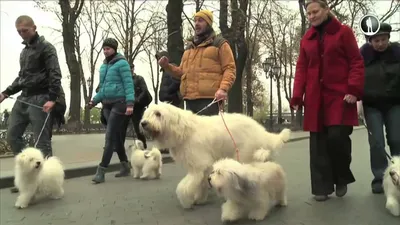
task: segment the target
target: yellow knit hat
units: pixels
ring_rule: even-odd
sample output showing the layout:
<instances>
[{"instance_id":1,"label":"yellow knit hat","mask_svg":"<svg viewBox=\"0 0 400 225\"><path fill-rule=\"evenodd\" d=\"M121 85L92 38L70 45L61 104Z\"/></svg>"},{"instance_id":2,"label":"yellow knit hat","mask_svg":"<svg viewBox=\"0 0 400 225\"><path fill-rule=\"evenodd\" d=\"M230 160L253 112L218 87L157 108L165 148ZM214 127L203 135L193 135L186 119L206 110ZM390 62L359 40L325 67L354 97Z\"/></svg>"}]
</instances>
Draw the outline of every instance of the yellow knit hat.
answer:
<instances>
[{"instance_id":1,"label":"yellow knit hat","mask_svg":"<svg viewBox=\"0 0 400 225\"><path fill-rule=\"evenodd\" d=\"M213 22L213 13L211 11L207 10L201 10L197 12L194 16L195 17L199 17L203 19L211 26L212 26Z\"/></svg>"}]
</instances>

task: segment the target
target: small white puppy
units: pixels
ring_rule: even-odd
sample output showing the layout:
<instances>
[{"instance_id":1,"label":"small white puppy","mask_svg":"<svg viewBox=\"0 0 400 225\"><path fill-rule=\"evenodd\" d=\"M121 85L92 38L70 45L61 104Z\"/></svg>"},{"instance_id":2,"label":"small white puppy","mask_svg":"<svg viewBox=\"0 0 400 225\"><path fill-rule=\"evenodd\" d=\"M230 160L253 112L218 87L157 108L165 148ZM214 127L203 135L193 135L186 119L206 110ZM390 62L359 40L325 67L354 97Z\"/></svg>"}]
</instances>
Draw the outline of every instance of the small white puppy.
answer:
<instances>
[{"instance_id":1,"label":"small white puppy","mask_svg":"<svg viewBox=\"0 0 400 225\"><path fill-rule=\"evenodd\" d=\"M140 140L136 140L134 145L130 146L132 150L131 159L133 174L134 179L159 179L161 175L162 167L162 155L158 148L153 147L151 150L144 150L143 144Z\"/></svg>"},{"instance_id":2,"label":"small white puppy","mask_svg":"<svg viewBox=\"0 0 400 225\"><path fill-rule=\"evenodd\" d=\"M19 190L19 195L16 200L15 207L20 208L26 208L30 203L39 198L48 197L52 199L58 199L63 197L64 193L63 185L65 176L63 165L57 157L53 156L45 159L41 151L35 148L29 147L24 150L15 157L15 179L14 181L15 185Z\"/></svg>"},{"instance_id":3,"label":"small white puppy","mask_svg":"<svg viewBox=\"0 0 400 225\"><path fill-rule=\"evenodd\" d=\"M394 156L391 161L391 165L389 165L384 174L383 186L384 188L386 199L386 208L395 216L400 216L400 156Z\"/></svg>"},{"instance_id":4,"label":"small white puppy","mask_svg":"<svg viewBox=\"0 0 400 225\"><path fill-rule=\"evenodd\" d=\"M286 177L285 173L280 165L274 162L256 162L249 164L243 164L233 159L223 159L216 162L208 179L211 186L216 190L217 194L225 198L226 202L222 206L222 213L221 218L222 222L235 221L242 218L246 218L259 221L264 219L267 215L272 205L287 206L286 185Z\"/></svg>"}]
</instances>

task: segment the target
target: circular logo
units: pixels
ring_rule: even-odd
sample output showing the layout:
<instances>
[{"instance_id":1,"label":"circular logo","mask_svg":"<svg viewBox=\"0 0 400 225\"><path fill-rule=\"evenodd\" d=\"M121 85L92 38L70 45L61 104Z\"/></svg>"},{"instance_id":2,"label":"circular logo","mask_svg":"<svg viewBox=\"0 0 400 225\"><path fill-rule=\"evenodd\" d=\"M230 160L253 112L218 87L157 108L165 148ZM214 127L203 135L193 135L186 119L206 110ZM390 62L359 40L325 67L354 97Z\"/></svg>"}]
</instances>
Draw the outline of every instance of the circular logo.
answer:
<instances>
[{"instance_id":1,"label":"circular logo","mask_svg":"<svg viewBox=\"0 0 400 225\"><path fill-rule=\"evenodd\" d=\"M360 21L360 27L361 31L364 35L371 36L375 34L379 31L380 27L380 22L377 16L369 14L362 17Z\"/></svg>"}]
</instances>

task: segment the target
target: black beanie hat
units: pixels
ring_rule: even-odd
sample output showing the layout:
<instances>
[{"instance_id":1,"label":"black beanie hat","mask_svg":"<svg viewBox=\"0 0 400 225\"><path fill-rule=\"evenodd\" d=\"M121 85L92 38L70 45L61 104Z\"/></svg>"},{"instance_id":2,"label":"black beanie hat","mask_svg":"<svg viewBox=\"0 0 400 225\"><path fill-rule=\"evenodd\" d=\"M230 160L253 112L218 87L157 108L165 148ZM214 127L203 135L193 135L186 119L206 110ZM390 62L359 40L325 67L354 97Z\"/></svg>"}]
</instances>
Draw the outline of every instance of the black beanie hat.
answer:
<instances>
[{"instance_id":1,"label":"black beanie hat","mask_svg":"<svg viewBox=\"0 0 400 225\"><path fill-rule=\"evenodd\" d=\"M387 34L390 38L390 34L392 30L392 29L391 25L387 23L382 23L381 22L379 31L375 34L371 36L368 36L368 39L370 42L371 38L372 38L377 36Z\"/></svg>"},{"instance_id":2,"label":"black beanie hat","mask_svg":"<svg viewBox=\"0 0 400 225\"><path fill-rule=\"evenodd\" d=\"M105 46L112 48L116 51L117 51L118 45L118 43L116 39L112 38L106 38L103 43L102 47L106 47Z\"/></svg>"}]
</instances>

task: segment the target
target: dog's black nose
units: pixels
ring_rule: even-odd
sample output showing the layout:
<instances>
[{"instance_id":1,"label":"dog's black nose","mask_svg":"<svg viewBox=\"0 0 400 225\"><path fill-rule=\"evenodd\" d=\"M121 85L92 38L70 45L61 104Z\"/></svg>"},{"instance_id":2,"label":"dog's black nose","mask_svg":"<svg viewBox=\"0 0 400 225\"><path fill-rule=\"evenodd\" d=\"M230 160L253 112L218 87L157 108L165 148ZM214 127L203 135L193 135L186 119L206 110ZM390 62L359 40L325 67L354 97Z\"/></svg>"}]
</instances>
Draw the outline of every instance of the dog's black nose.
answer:
<instances>
[{"instance_id":1,"label":"dog's black nose","mask_svg":"<svg viewBox=\"0 0 400 225\"><path fill-rule=\"evenodd\" d=\"M141 125L143 128L147 126L148 124L148 122L147 121L143 121L142 120Z\"/></svg>"},{"instance_id":2,"label":"dog's black nose","mask_svg":"<svg viewBox=\"0 0 400 225\"><path fill-rule=\"evenodd\" d=\"M42 163L38 161L39 162L36 162L37 167L38 166Z\"/></svg>"}]
</instances>

